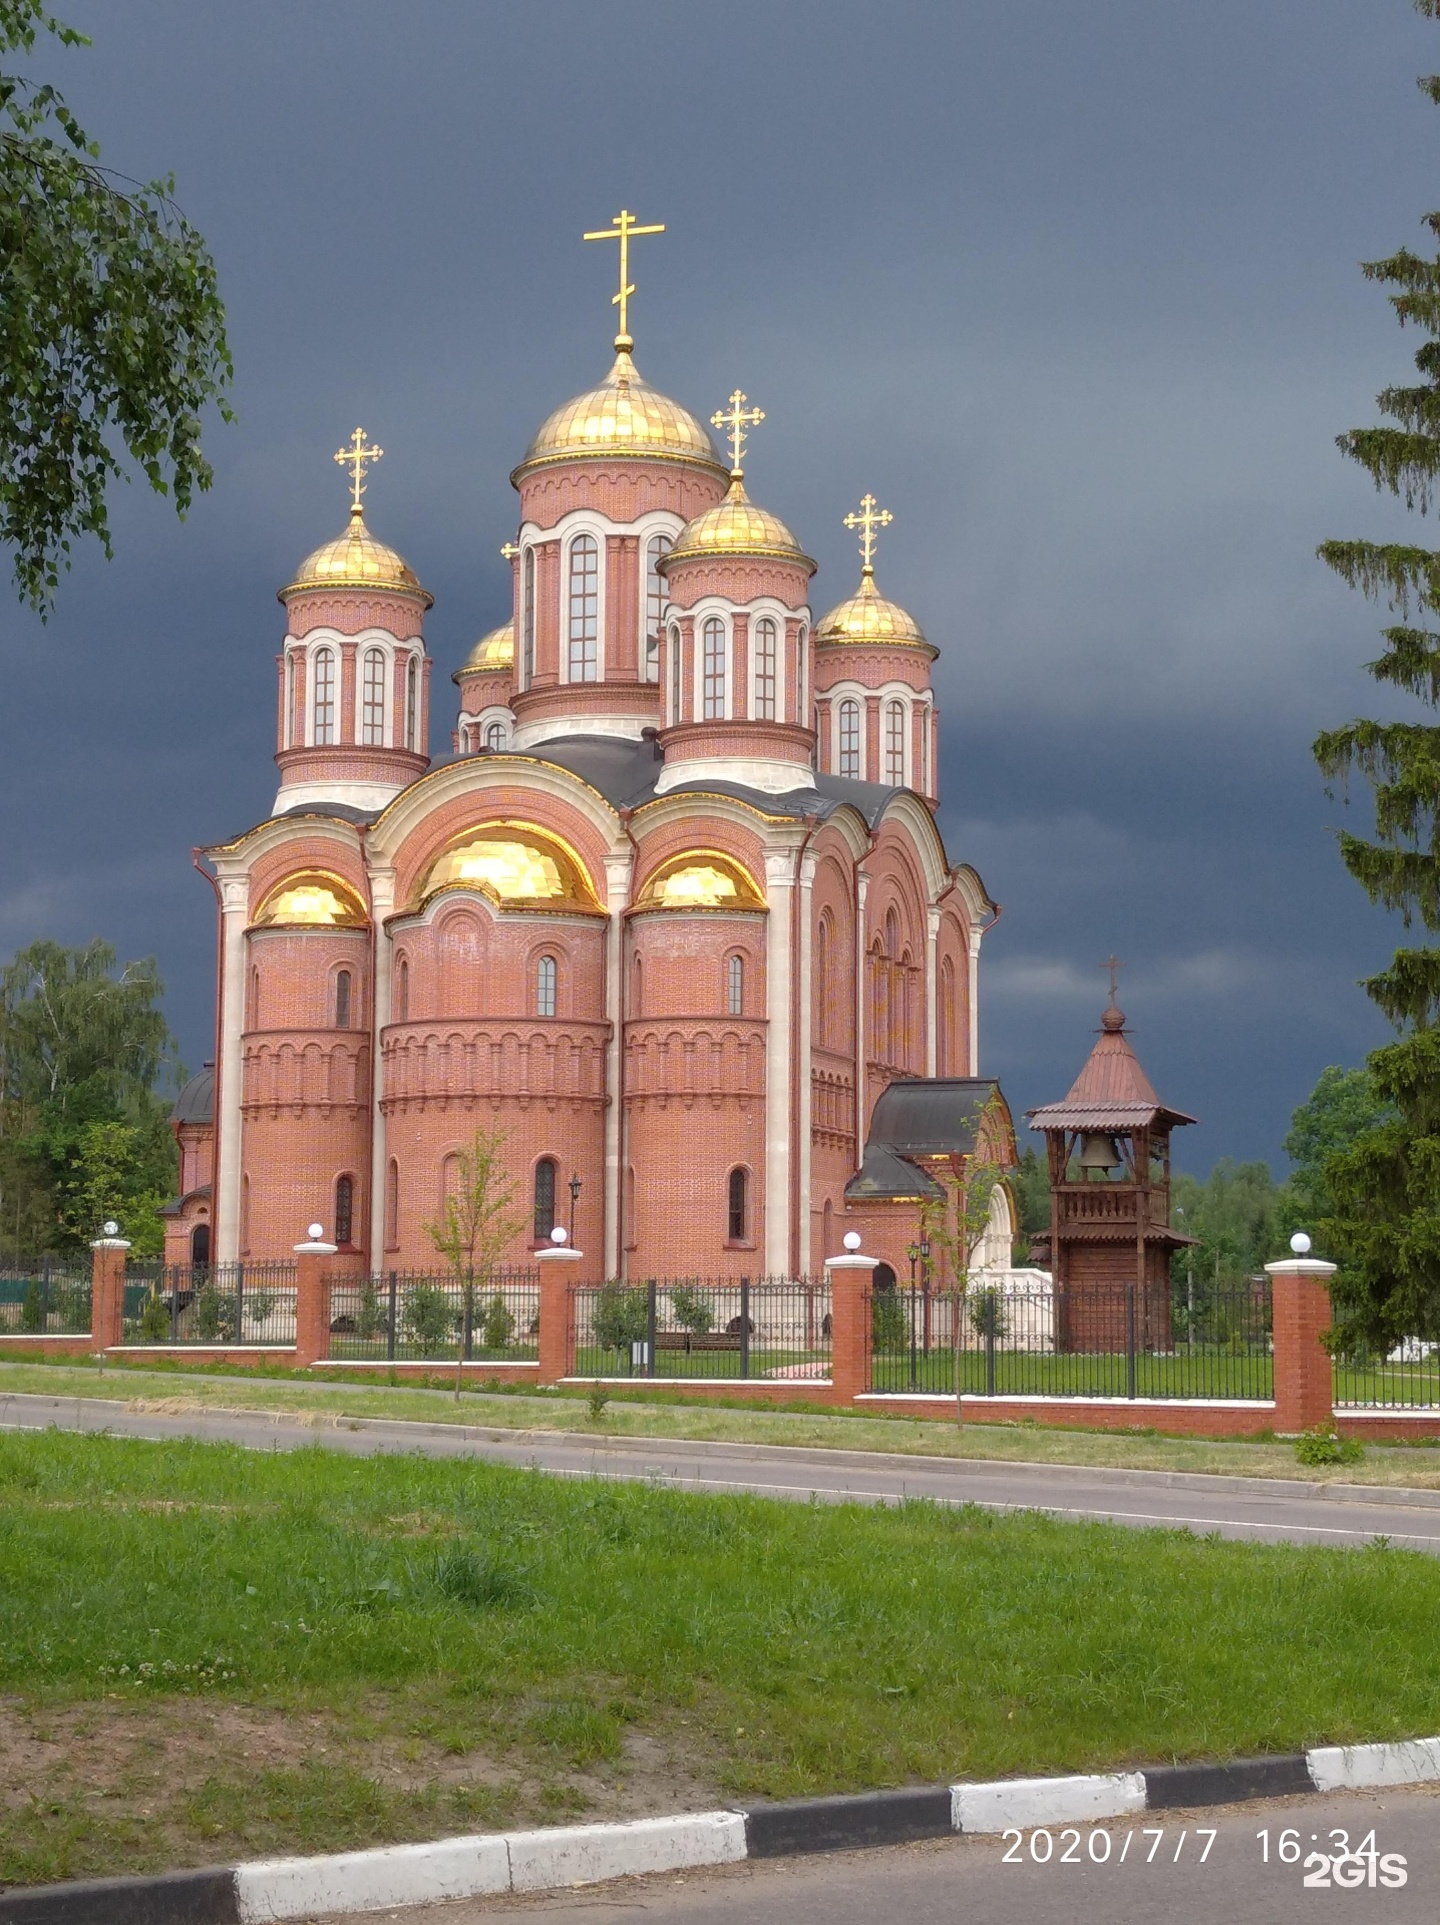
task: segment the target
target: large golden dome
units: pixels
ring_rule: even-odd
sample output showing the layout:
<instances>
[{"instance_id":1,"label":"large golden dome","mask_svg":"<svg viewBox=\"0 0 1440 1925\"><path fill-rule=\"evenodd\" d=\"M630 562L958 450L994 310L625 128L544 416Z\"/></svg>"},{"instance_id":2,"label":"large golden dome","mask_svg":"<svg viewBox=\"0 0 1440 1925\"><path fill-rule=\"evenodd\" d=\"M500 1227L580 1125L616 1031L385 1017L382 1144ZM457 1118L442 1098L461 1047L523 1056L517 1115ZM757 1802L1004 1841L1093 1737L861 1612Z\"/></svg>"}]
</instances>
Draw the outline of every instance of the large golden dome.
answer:
<instances>
[{"instance_id":1,"label":"large golden dome","mask_svg":"<svg viewBox=\"0 0 1440 1925\"><path fill-rule=\"evenodd\" d=\"M353 506L348 526L342 535L316 549L302 562L293 581L280 591L280 600L306 590L342 588L384 589L422 598L428 608L434 600L422 587L416 575L397 552L372 536L365 524L361 505Z\"/></svg>"},{"instance_id":2,"label":"large golden dome","mask_svg":"<svg viewBox=\"0 0 1440 1925\"><path fill-rule=\"evenodd\" d=\"M814 639L817 646L861 645L865 644L921 647L938 656L938 651L927 639L915 619L901 606L881 596L876 588L872 569L865 568L857 593L834 608L814 628Z\"/></svg>"},{"instance_id":3,"label":"large golden dome","mask_svg":"<svg viewBox=\"0 0 1440 1925\"><path fill-rule=\"evenodd\" d=\"M752 557L798 562L813 574L815 565L803 552L789 528L777 517L751 502L737 473L723 501L692 520L678 535L662 566L667 570L678 561L719 556Z\"/></svg>"},{"instance_id":4,"label":"large golden dome","mask_svg":"<svg viewBox=\"0 0 1440 1925\"><path fill-rule=\"evenodd\" d=\"M512 668L514 661L514 633L513 622L507 622L482 635L473 647L462 666L460 673L493 671Z\"/></svg>"},{"instance_id":5,"label":"large golden dome","mask_svg":"<svg viewBox=\"0 0 1440 1925\"><path fill-rule=\"evenodd\" d=\"M638 458L690 462L718 469L722 468L706 428L686 410L650 386L638 372L628 351L621 349L605 382L556 409L542 424L512 480L536 466L586 456L616 453Z\"/></svg>"}]
</instances>

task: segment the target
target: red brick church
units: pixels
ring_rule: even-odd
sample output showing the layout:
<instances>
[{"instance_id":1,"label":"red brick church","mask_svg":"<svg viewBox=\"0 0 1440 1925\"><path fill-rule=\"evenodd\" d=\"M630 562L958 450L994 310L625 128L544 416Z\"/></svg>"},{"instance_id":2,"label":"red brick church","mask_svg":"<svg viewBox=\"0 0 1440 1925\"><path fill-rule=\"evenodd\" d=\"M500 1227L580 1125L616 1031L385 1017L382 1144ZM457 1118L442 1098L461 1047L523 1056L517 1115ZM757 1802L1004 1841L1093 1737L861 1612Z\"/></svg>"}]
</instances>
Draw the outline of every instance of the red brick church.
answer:
<instances>
[{"instance_id":1,"label":"red brick church","mask_svg":"<svg viewBox=\"0 0 1440 1925\"><path fill-rule=\"evenodd\" d=\"M379 454L358 431L342 454L353 492L346 528L303 559L286 585L277 695L278 794L266 820L200 855L220 908L215 1064L177 1111L184 1193L168 1217L172 1259L287 1255L312 1220L376 1269L433 1264L429 1236L458 1152L479 1127L503 1129L529 1220L513 1255L570 1219L597 1275L798 1273L814 1271L853 1226L898 1269L915 1230L916 1169L901 1143L869 1142L877 1101L896 1083L929 1088L927 1154L964 1149L993 1086L978 1077L977 986L981 939L995 911L975 870L951 860L935 822L938 729L930 679L937 648L874 579L875 533L891 518L868 495L846 521L861 537L860 585L817 621L810 606L814 564L784 522L752 501L741 473L745 432L763 417L738 392L711 419L728 443L724 459L698 417L647 384L635 365L623 302L613 364L597 385L547 415L514 469L513 607L460 665L451 754L431 757L432 666L423 629L432 599L413 568L369 528L364 475Z\"/></svg>"}]
</instances>

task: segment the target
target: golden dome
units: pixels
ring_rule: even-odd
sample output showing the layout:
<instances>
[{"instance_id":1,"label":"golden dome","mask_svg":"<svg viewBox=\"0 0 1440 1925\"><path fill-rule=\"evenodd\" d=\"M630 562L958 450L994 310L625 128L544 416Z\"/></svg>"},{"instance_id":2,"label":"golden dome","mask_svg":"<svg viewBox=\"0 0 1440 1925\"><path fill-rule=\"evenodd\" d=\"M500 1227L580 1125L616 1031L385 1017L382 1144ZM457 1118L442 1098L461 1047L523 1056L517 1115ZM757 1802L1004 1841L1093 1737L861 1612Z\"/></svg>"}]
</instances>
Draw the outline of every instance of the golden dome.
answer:
<instances>
[{"instance_id":1,"label":"golden dome","mask_svg":"<svg viewBox=\"0 0 1440 1925\"><path fill-rule=\"evenodd\" d=\"M814 627L814 639L817 646L866 645L922 646L933 655L939 654L907 610L880 595L875 586L873 571L867 567L862 572L861 584L856 594L833 609Z\"/></svg>"},{"instance_id":2,"label":"golden dome","mask_svg":"<svg viewBox=\"0 0 1440 1925\"><path fill-rule=\"evenodd\" d=\"M605 382L556 409L542 424L512 480L536 465L587 456L621 453L631 457L696 463L713 468L721 467L707 431L694 416L650 386L636 370L628 350L621 349Z\"/></svg>"},{"instance_id":3,"label":"golden dome","mask_svg":"<svg viewBox=\"0 0 1440 1925\"><path fill-rule=\"evenodd\" d=\"M349 524L342 535L316 549L302 562L293 581L279 593L282 600L300 591L336 588L380 588L422 598L428 608L434 601L413 572L396 551L375 539L366 526L361 505L352 506Z\"/></svg>"},{"instance_id":4,"label":"golden dome","mask_svg":"<svg viewBox=\"0 0 1440 1925\"><path fill-rule=\"evenodd\" d=\"M780 519L750 502L738 473L733 475L730 488L722 502L693 519L680 533L662 565L668 570L677 561L715 556L736 556L770 558L801 563L813 574L815 565L803 552L792 533Z\"/></svg>"},{"instance_id":5,"label":"golden dome","mask_svg":"<svg viewBox=\"0 0 1440 1925\"><path fill-rule=\"evenodd\" d=\"M514 665L514 622L506 622L483 635L474 645L462 666L460 673L509 669Z\"/></svg>"}]
</instances>

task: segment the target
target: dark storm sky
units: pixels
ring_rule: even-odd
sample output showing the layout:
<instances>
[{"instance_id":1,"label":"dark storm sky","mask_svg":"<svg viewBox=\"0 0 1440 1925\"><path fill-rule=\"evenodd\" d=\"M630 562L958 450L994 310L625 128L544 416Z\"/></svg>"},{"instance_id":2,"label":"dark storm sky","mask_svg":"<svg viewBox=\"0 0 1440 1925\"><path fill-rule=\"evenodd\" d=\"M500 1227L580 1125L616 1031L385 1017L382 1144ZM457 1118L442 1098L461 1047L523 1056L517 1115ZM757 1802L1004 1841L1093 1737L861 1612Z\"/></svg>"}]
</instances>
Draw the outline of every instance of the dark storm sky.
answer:
<instances>
[{"instance_id":1,"label":"dark storm sky","mask_svg":"<svg viewBox=\"0 0 1440 1925\"><path fill-rule=\"evenodd\" d=\"M180 202L217 254L237 365L238 425L209 430L218 483L184 524L138 484L116 500L117 561L82 555L48 628L15 604L0 611L0 955L42 934L157 954L188 1063L210 1055L214 904L189 851L262 818L272 801L278 584L344 521L344 481L329 456L358 421L388 450L368 493L371 523L435 592L436 748L448 745L453 670L476 635L507 613L508 571L496 552L516 524L508 473L543 415L607 368L615 251L579 241L624 203L670 230L635 250L637 361L651 381L707 416L738 383L768 412L747 458L749 484L820 559L816 614L853 589L857 564L841 518L867 486L894 512L878 576L941 646L943 828L953 858L974 862L1005 914L983 951L982 1060L1018 1109L1062 1095L1089 1046L1114 948L1139 1050L1164 1098L1204 1119L1182 1144L1182 1163L1278 1155L1289 1113L1327 1062L1355 1063L1384 1033L1354 981L1387 958L1395 934L1342 872L1308 745L1316 729L1376 704L1359 664L1375 652L1376 617L1312 558L1317 540L1407 525L1332 448L1336 431L1373 419L1373 392L1407 370L1409 345L1355 262L1422 239L1418 216L1440 201L1439 121L1413 77L1440 65L1440 36L1401 0L885 0L526 0L84 1L60 10L94 36L92 51L43 55L112 167L139 178L174 170Z\"/></svg>"}]
</instances>

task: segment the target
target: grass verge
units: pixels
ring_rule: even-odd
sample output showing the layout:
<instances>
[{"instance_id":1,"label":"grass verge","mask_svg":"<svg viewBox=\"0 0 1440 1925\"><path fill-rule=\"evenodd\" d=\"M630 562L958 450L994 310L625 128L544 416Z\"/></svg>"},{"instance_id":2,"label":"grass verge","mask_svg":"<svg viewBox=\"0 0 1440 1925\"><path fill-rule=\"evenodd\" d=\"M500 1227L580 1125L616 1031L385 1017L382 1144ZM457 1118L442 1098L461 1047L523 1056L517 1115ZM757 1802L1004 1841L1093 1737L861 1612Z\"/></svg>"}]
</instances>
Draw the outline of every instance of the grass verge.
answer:
<instances>
[{"instance_id":1,"label":"grass verge","mask_svg":"<svg viewBox=\"0 0 1440 1925\"><path fill-rule=\"evenodd\" d=\"M911 1505L885 1511L558 1480L494 1465L148 1443L51 1432L0 1437L0 1880L20 1882L383 1842L462 1829L976 1776L1077 1770L1415 1735L1440 1728L1440 1679L1432 1665L1440 1563L1405 1551L1297 1549Z\"/></svg>"}]
</instances>

